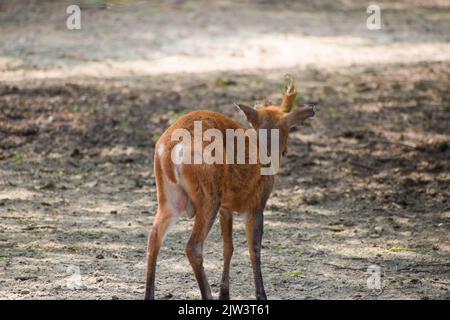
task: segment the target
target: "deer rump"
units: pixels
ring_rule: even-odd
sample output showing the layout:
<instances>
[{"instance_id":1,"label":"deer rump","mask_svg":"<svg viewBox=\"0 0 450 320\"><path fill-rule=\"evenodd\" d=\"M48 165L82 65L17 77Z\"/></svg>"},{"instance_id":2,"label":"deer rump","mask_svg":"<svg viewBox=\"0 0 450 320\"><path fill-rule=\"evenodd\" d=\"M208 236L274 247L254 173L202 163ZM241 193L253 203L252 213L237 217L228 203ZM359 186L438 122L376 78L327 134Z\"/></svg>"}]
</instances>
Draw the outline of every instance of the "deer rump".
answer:
<instances>
[{"instance_id":1,"label":"deer rump","mask_svg":"<svg viewBox=\"0 0 450 320\"><path fill-rule=\"evenodd\" d=\"M251 181L260 167L259 163L251 164L249 160L250 156L249 141L245 138L245 158L243 164L236 164L236 158L232 159L234 163L228 164L226 157L227 144L224 137L220 158L222 158L221 163L208 164L203 162L198 164L192 163L179 163L184 156L184 152L190 152L190 159L195 159L195 153L200 153L211 143L207 141L202 141L202 149L196 151L193 138L189 148L185 148L184 141L172 140L173 131L181 128L186 130L193 135L195 121L202 121L202 134L209 129L219 129L225 138L227 129L236 130L246 129L220 113L203 110L198 110L182 116L178 121L164 132L155 148L154 169L158 191L158 202L166 202L176 219L184 214L191 218L195 215L195 204L202 205L198 202L214 199L224 209L235 211L239 211L241 206L237 204L244 199L243 194L248 199L251 194L246 194L245 190L249 190L248 185L246 189L245 181ZM192 199L189 195L198 195L196 199ZM173 161L173 157L177 158L177 161ZM237 150L236 145L232 150ZM239 165L241 168L234 167Z\"/></svg>"}]
</instances>

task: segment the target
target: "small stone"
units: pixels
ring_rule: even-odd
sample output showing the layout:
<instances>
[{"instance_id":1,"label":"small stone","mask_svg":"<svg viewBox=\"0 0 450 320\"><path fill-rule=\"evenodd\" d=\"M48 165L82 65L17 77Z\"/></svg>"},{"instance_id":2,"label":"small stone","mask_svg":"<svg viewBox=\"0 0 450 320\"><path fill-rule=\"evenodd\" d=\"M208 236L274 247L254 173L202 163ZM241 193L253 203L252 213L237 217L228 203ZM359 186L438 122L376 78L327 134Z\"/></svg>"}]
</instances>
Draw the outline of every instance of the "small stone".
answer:
<instances>
[{"instance_id":1,"label":"small stone","mask_svg":"<svg viewBox=\"0 0 450 320\"><path fill-rule=\"evenodd\" d=\"M73 158L77 157L81 157L81 153L79 149L77 148L76 148L71 152L70 157L75 157Z\"/></svg>"},{"instance_id":2,"label":"small stone","mask_svg":"<svg viewBox=\"0 0 450 320\"><path fill-rule=\"evenodd\" d=\"M56 184L52 181L49 182L42 186L41 187L40 189L43 190L55 190L56 188Z\"/></svg>"},{"instance_id":3,"label":"small stone","mask_svg":"<svg viewBox=\"0 0 450 320\"><path fill-rule=\"evenodd\" d=\"M384 230L385 229L381 226L376 226L374 229L375 233L380 234L382 234Z\"/></svg>"},{"instance_id":4,"label":"small stone","mask_svg":"<svg viewBox=\"0 0 450 320\"><path fill-rule=\"evenodd\" d=\"M27 295L31 292L29 290L25 289L24 289L20 291L20 294L25 295Z\"/></svg>"},{"instance_id":5,"label":"small stone","mask_svg":"<svg viewBox=\"0 0 450 320\"><path fill-rule=\"evenodd\" d=\"M99 254L95 257L98 259L104 259L104 256L101 254Z\"/></svg>"},{"instance_id":6,"label":"small stone","mask_svg":"<svg viewBox=\"0 0 450 320\"><path fill-rule=\"evenodd\" d=\"M119 300L119 297L114 295L110 298L113 300Z\"/></svg>"}]
</instances>

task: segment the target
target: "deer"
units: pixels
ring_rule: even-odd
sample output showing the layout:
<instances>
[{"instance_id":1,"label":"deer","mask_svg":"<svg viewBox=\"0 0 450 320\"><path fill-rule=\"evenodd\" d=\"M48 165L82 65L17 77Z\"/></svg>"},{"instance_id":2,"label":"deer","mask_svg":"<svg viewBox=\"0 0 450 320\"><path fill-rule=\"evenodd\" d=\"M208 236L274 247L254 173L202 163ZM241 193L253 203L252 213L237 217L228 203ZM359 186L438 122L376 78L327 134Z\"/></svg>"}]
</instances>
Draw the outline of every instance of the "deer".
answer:
<instances>
[{"instance_id":1,"label":"deer","mask_svg":"<svg viewBox=\"0 0 450 320\"><path fill-rule=\"evenodd\" d=\"M180 148L180 142L172 140L172 135L176 129L185 129L192 134L194 121L201 121L204 130L213 128L223 132L228 129L241 129L245 132L248 130L277 129L279 147L277 156L279 160L286 156L289 131L315 115L315 104L306 104L293 111L297 93L293 78L289 76L284 88L281 104L277 105L269 101L255 107L244 104L235 104L243 112L252 128L246 127L236 122L222 113L206 110L193 111L178 118L160 137L155 146L153 169L155 177L158 205L148 237L145 300L155 299L155 275L157 258L163 241L170 227L184 214L194 219L191 234L185 246L185 253L191 266L203 300L213 300L211 289L203 265L203 247L208 234L216 219L219 215L221 233L223 244L223 268L219 296L220 300L230 300L230 264L234 249L232 236L233 230L233 214L246 214L245 231L252 268L256 295L257 300L267 300L261 269L261 248L263 233L264 210L274 185L275 175L261 174L261 170L264 165L259 162L252 164L240 164L232 163L216 164L174 163L172 156L173 151ZM274 143L269 136L268 145Z\"/></svg>"}]
</instances>

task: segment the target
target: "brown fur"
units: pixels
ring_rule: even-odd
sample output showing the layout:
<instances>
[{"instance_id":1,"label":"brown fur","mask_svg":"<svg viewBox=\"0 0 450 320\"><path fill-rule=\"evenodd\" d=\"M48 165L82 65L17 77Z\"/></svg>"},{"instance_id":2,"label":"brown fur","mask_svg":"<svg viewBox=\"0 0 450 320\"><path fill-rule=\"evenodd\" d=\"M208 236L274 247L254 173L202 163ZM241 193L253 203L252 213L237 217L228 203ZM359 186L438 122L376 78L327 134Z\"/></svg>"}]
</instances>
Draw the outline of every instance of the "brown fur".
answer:
<instances>
[{"instance_id":1,"label":"brown fur","mask_svg":"<svg viewBox=\"0 0 450 320\"><path fill-rule=\"evenodd\" d=\"M220 130L225 138L225 129L247 129L220 113L201 110L192 112L181 117L165 131L155 146L154 171L156 178L158 202L158 209L149 235L148 250L147 284L145 298L154 299L154 286L156 259L164 236L169 226L182 212L186 212L195 219L191 236L186 246L186 254L191 264L200 288L203 299L212 299L211 291L203 267L202 247L204 241L219 211L224 245L224 268L220 293L220 299L229 299L229 266L233 250L232 237L232 212L247 213L246 233L255 279L256 293L257 299L266 299L260 267L260 255L264 207L273 187L274 176L260 174L261 164L207 164L184 164L176 168L171 159L171 151L179 141L170 141L174 129L185 128L193 135L194 121L202 120L202 131L212 128ZM290 110L295 99L295 88L289 86L286 90L282 105L269 105L256 109L243 105L238 105L255 129L280 129L280 158L286 153L289 128L301 124L304 120L314 115L314 108L306 107L291 113L284 112ZM204 146L210 143L204 141Z\"/></svg>"}]
</instances>

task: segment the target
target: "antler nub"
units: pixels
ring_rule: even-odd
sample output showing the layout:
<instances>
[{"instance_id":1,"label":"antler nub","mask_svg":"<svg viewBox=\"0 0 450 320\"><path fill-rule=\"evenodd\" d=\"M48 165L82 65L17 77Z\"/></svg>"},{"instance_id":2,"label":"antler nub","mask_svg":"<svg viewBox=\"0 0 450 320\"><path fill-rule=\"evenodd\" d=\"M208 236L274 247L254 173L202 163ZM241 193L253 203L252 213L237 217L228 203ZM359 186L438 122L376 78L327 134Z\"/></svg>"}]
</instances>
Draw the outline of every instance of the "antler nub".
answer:
<instances>
[{"instance_id":1,"label":"antler nub","mask_svg":"<svg viewBox=\"0 0 450 320\"><path fill-rule=\"evenodd\" d=\"M289 112L291 111L294 104L297 92L294 85L294 81L293 77L289 74L284 75L286 79L286 83L282 102L280 106L283 111L285 112Z\"/></svg>"}]
</instances>

